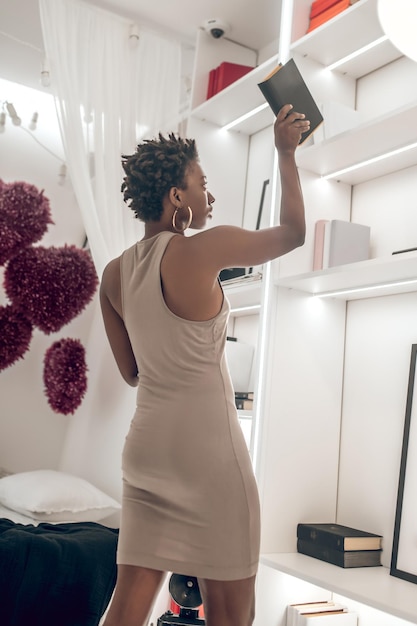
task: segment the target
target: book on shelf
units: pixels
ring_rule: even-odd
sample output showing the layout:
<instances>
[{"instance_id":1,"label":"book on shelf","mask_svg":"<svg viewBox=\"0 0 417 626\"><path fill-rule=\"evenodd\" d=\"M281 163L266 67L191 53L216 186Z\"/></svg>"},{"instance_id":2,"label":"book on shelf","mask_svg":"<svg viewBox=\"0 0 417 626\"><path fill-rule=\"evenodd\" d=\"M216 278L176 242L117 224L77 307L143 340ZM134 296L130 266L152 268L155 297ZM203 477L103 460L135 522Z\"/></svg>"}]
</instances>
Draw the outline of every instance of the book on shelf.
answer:
<instances>
[{"instance_id":1,"label":"book on shelf","mask_svg":"<svg viewBox=\"0 0 417 626\"><path fill-rule=\"evenodd\" d=\"M321 270L323 267L323 254L324 248L325 226L328 221L323 219L315 222L314 240L313 263L313 271Z\"/></svg>"},{"instance_id":2,"label":"book on shelf","mask_svg":"<svg viewBox=\"0 0 417 626\"><path fill-rule=\"evenodd\" d=\"M218 70L217 78L216 93L222 90L242 77L254 69L253 66L244 65L225 61L219 65Z\"/></svg>"},{"instance_id":3,"label":"book on shelf","mask_svg":"<svg viewBox=\"0 0 417 626\"><path fill-rule=\"evenodd\" d=\"M235 404L237 409L240 410L252 410L253 408L253 399L244 399L235 397Z\"/></svg>"},{"instance_id":4,"label":"book on shelf","mask_svg":"<svg viewBox=\"0 0 417 626\"><path fill-rule=\"evenodd\" d=\"M220 271L219 278L222 283L233 279L240 278L246 274L246 268L227 268Z\"/></svg>"},{"instance_id":5,"label":"book on shelf","mask_svg":"<svg viewBox=\"0 0 417 626\"><path fill-rule=\"evenodd\" d=\"M314 601L316 602L311 602L287 605L286 614L286 626L298 626L298 621L300 616L305 614L312 615L317 614L315 615L326 614L336 612L347 612L347 607L339 603L331 601Z\"/></svg>"},{"instance_id":6,"label":"book on shelf","mask_svg":"<svg viewBox=\"0 0 417 626\"><path fill-rule=\"evenodd\" d=\"M312 557L343 568L366 567L381 566L381 550L352 550L348 551L333 549L325 545L312 541L297 539L297 551L302 554Z\"/></svg>"},{"instance_id":7,"label":"book on shelf","mask_svg":"<svg viewBox=\"0 0 417 626\"><path fill-rule=\"evenodd\" d=\"M217 69L219 68L214 68L209 71L209 77L207 90L206 99L208 99L212 97L215 93L217 78Z\"/></svg>"},{"instance_id":8,"label":"book on shelf","mask_svg":"<svg viewBox=\"0 0 417 626\"><path fill-rule=\"evenodd\" d=\"M293 110L299 113L303 113L310 122L310 129L302 134L300 144L304 142L320 125L323 121L323 116L304 80L294 60L292 58L284 64L279 64L258 86L276 116L284 104L289 104L293 105Z\"/></svg>"},{"instance_id":9,"label":"book on shelf","mask_svg":"<svg viewBox=\"0 0 417 626\"><path fill-rule=\"evenodd\" d=\"M250 391L235 391L235 397L236 399L253 400L254 398L254 392Z\"/></svg>"},{"instance_id":10,"label":"book on shelf","mask_svg":"<svg viewBox=\"0 0 417 626\"><path fill-rule=\"evenodd\" d=\"M339 0L314 0L311 5L310 12L310 18L316 17L316 16L325 11L331 7L339 2ZM350 0L350 5L355 3L359 0Z\"/></svg>"},{"instance_id":11,"label":"book on shelf","mask_svg":"<svg viewBox=\"0 0 417 626\"><path fill-rule=\"evenodd\" d=\"M320 544L339 551L378 550L382 549L382 536L380 535L334 523L299 523L297 526L297 539L308 541L314 543Z\"/></svg>"},{"instance_id":12,"label":"book on shelf","mask_svg":"<svg viewBox=\"0 0 417 626\"><path fill-rule=\"evenodd\" d=\"M365 225L355 223L341 220L330 220L324 226L323 255L322 265L324 269L340 265L352 263L369 259L370 239L370 227Z\"/></svg>"},{"instance_id":13,"label":"book on shelf","mask_svg":"<svg viewBox=\"0 0 417 626\"><path fill-rule=\"evenodd\" d=\"M348 611L308 614L300 615L295 626L357 626L358 622L358 617L356 613Z\"/></svg>"},{"instance_id":14,"label":"book on shelf","mask_svg":"<svg viewBox=\"0 0 417 626\"><path fill-rule=\"evenodd\" d=\"M315 3L311 6L309 26L307 32L308 33L337 15L348 8L348 7L353 4L358 0L337 0L332 2L329 0L327 3L323 2L323 4L314 7Z\"/></svg>"},{"instance_id":15,"label":"book on shelf","mask_svg":"<svg viewBox=\"0 0 417 626\"><path fill-rule=\"evenodd\" d=\"M250 66L224 61L217 67L210 70L207 93L207 100L225 88L254 69L252 66Z\"/></svg>"}]
</instances>

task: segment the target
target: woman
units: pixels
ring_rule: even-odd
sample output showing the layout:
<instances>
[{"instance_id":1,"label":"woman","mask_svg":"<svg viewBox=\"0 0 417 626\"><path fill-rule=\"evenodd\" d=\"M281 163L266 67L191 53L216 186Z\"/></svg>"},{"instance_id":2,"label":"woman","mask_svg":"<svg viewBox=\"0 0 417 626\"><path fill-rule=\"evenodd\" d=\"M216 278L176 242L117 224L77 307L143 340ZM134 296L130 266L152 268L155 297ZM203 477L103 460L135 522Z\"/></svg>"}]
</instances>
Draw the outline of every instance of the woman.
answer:
<instances>
[{"instance_id":1,"label":"woman","mask_svg":"<svg viewBox=\"0 0 417 626\"><path fill-rule=\"evenodd\" d=\"M280 256L303 244L305 233L304 205L294 155L302 133L308 129L310 123L286 104L275 119L274 133L282 185L280 225L259 231L250 231L231 226L214 227L190 237L183 236L186 228L203 229L211 217L214 201L199 161L194 140L176 138L172 135L139 144L134 155L122 157L126 175L122 187L124 198L137 217L145 222L145 237L107 265L103 274L100 295L105 328L116 361L126 383L138 387L137 406L123 450L123 499L118 554L118 579L105 626L144 626L166 571L198 577L207 626L250 626L254 617L254 583L258 565L260 528L258 495L249 455L237 417L232 386L224 354L229 305L217 276L223 268L256 266Z\"/></svg>"}]
</instances>

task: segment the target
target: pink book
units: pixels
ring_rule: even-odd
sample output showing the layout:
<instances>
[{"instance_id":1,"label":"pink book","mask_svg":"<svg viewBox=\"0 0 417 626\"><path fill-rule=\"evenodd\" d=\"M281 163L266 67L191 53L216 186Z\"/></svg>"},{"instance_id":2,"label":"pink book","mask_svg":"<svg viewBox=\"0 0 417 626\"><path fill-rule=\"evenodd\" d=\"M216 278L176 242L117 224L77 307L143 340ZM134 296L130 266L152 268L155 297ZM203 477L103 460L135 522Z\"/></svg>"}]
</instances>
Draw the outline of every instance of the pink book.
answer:
<instances>
[{"instance_id":1,"label":"pink book","mask_svg":"<svg viewBox=\"0 0 417 626\"><path fill-rule=\"evenodd\" d=\"M328 220L318 220L315 225L314 251L313 258L313 271L319 270L323 268L323 254L324 246L325 226Z\"/></svg>"}]
</instances>

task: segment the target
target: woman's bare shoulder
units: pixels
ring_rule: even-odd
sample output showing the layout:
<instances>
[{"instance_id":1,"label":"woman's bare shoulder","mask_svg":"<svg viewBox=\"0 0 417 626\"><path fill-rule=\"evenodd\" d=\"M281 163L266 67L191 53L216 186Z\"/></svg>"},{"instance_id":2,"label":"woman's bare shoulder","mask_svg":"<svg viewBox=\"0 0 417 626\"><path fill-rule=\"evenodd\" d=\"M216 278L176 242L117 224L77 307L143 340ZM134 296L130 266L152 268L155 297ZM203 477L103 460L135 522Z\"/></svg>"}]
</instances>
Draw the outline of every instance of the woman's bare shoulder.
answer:
<instances>
[{"instance_id":1,"label":"woman's bare shoulder","mask_svg":"<svg viewBox=\"0 0 417 626\"><path fill-rule=\"evenodd\" d=\"M120 270L121 256L113 259L105 266L102 276L101 285L102 289L106 290L110 287L120 282Z\"/></svg>"},{"instance_id":2,"label":"woman's bare shoulder","mask_svg":"<svg viewBox=\"0 0 417 626\"><path fill-rule=\"evenodd\" d=\"M237 237L239 238L243 236L250 236L251 231L248 231L238 226L226 225L219 225L196 233L183 239L185 239L184 245L194 246L200 248L203 246L209 248L215 246L217 247L223 245L227 246L228 242Z\"/></svg>"}]
</instances>

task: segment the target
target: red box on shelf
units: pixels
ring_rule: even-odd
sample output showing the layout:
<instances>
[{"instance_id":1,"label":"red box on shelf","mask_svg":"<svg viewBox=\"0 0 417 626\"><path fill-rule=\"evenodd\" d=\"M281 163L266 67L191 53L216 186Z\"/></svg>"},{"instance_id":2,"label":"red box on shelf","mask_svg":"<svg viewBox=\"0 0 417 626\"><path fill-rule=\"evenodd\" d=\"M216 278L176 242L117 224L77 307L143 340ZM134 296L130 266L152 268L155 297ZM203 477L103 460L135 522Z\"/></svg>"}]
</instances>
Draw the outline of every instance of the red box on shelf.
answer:
<instances>
[{"instance_id":1,"label":"red box on shelf","mask_svg":"<svg viewBox=\"0 0 417 626\"><path fill-rule=\"evenodd\" d=\"M209 73L209 80L207 94L207 100L252 70L254 67L245 65L228 62L224 61L216 68L212 69Z\"/></svg>"}]
</instances>

